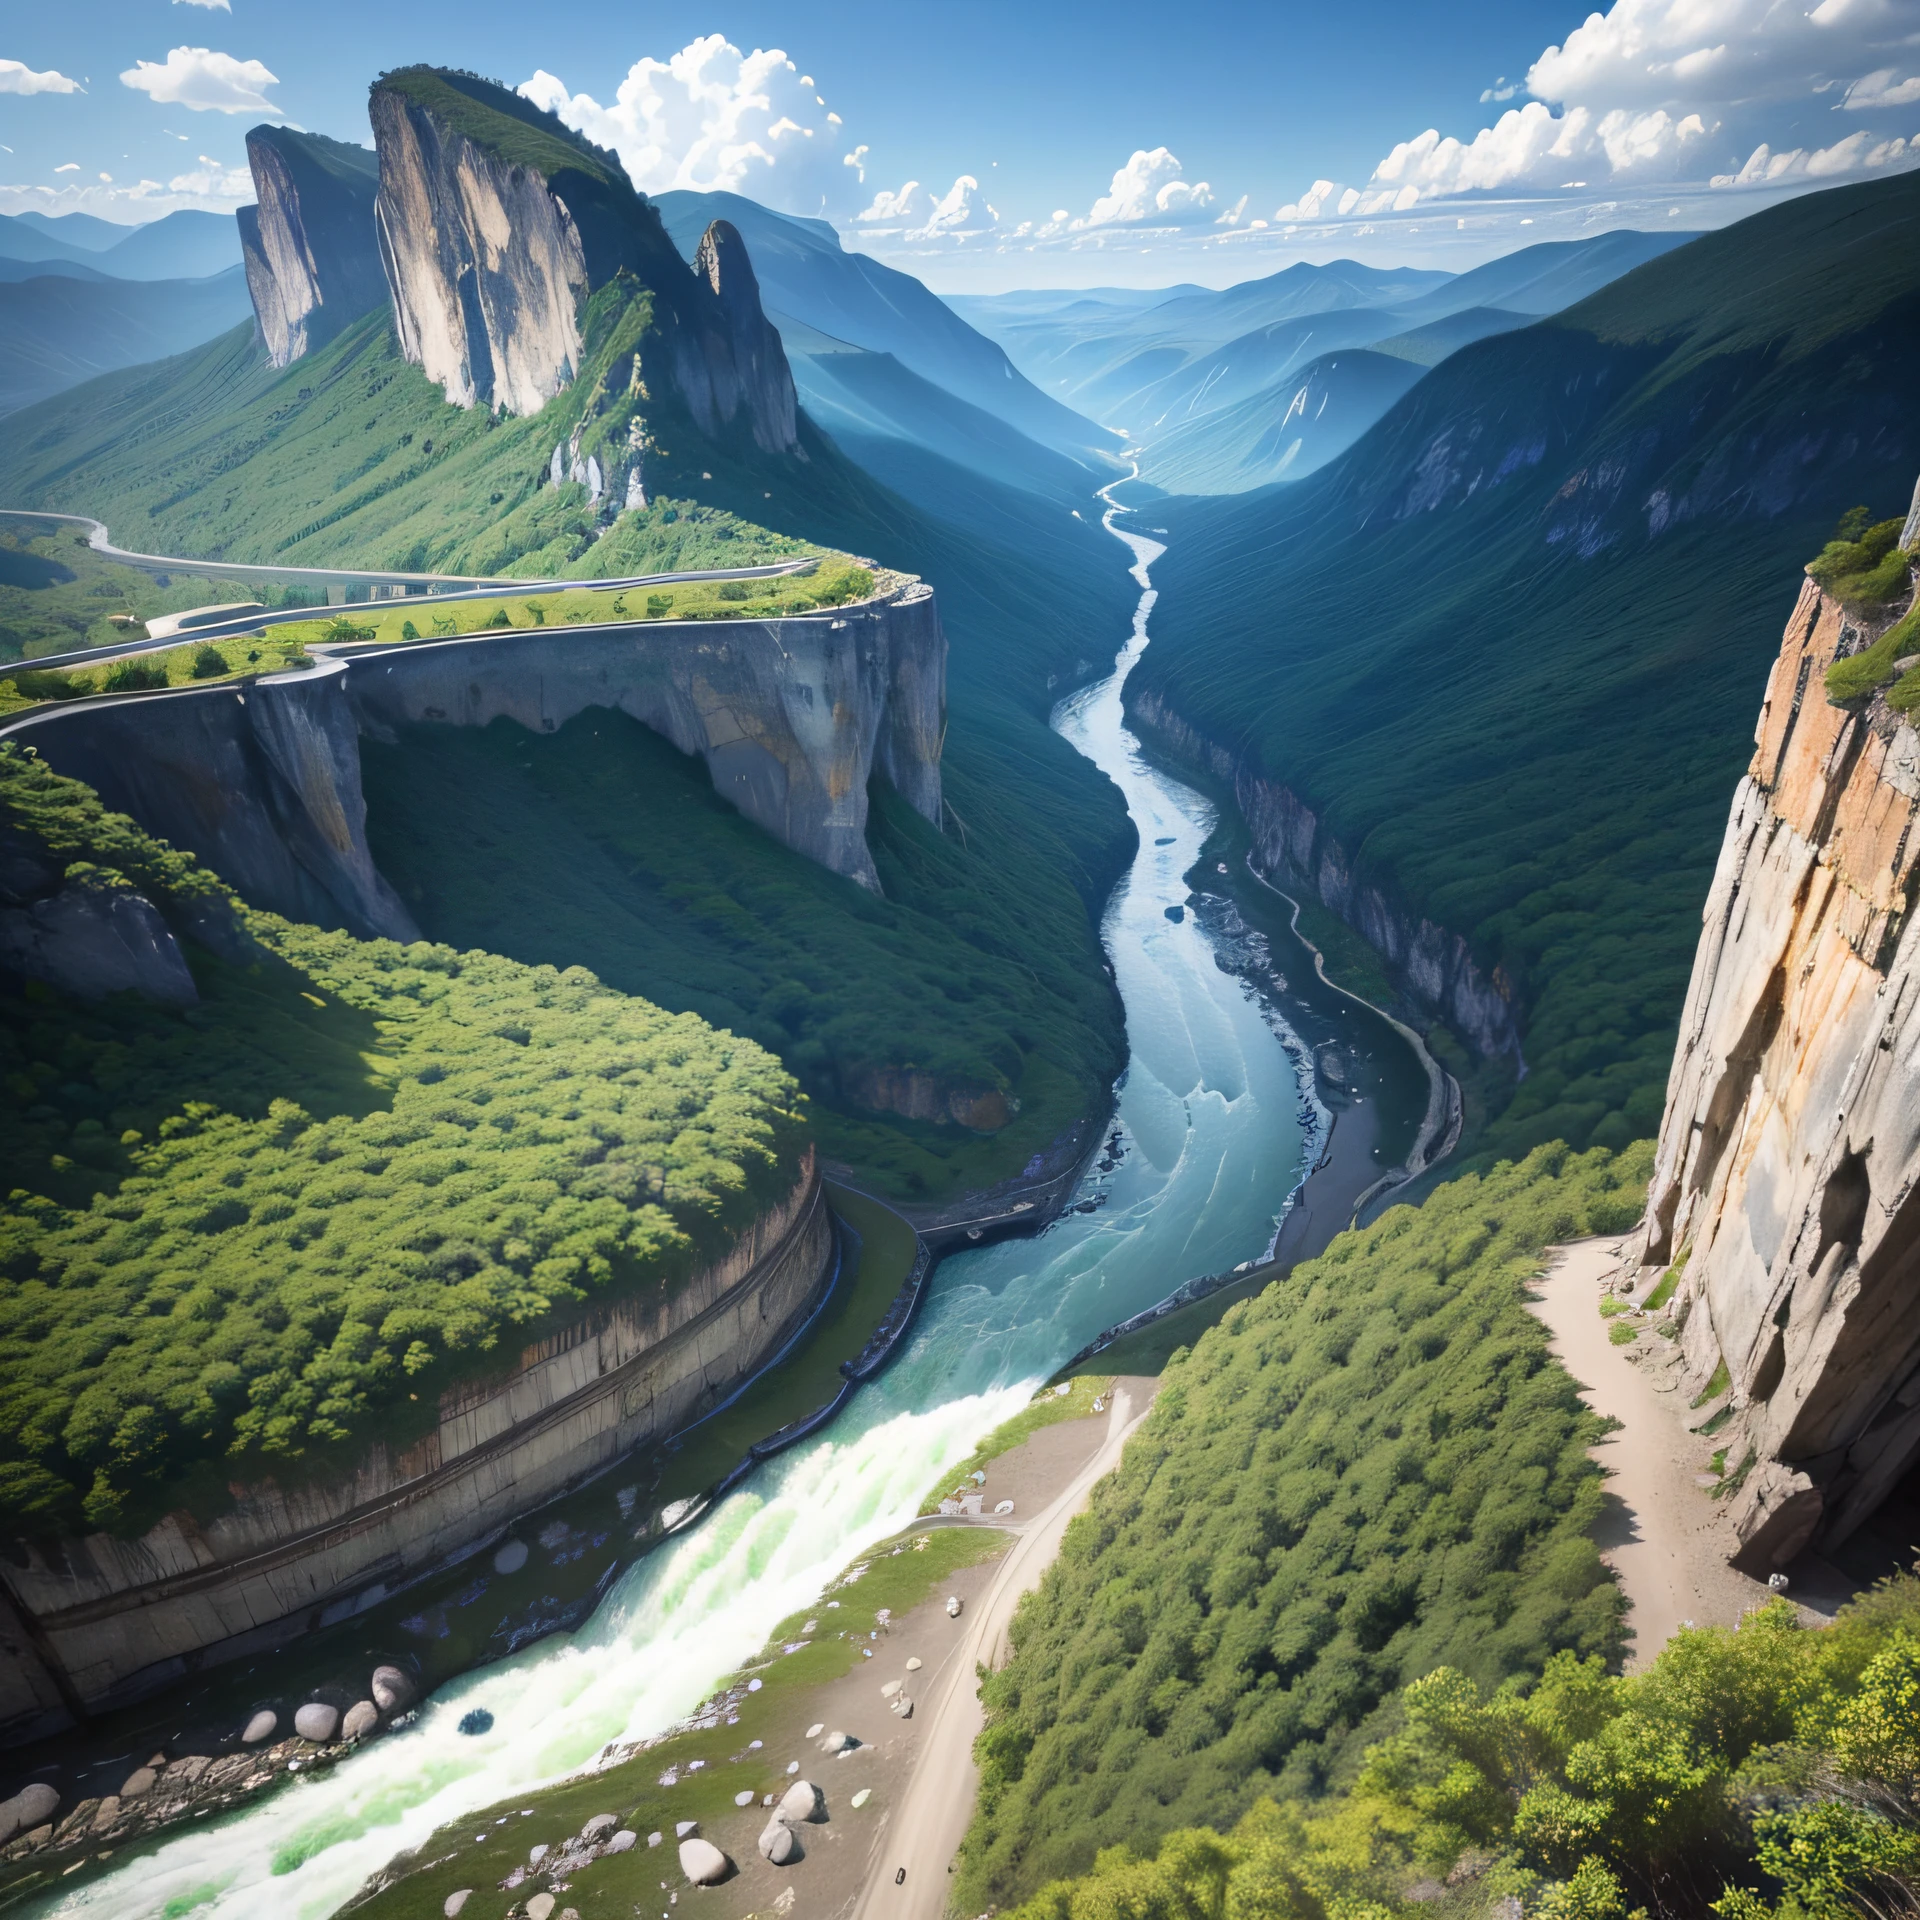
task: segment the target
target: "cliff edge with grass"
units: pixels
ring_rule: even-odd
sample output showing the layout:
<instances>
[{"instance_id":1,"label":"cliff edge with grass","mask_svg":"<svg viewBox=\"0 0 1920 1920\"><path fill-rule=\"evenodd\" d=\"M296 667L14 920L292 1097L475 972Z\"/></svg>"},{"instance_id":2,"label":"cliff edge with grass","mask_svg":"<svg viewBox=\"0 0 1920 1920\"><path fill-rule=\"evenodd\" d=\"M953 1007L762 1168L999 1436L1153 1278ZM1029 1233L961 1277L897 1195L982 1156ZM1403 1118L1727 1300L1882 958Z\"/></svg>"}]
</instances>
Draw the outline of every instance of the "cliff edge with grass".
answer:
<instances>
[{"instance_id":1,"label":"cliff edge with grass","mask_svg":"<svg viewBox=\"0 0 1920 1920\"><path fill-rule=\"evenodd\" d=\"M1920 1464L1920 940L1911 911L1920 852L1920 610L1913 602L1915 515L1871 525L1858 509L1810 568L1765 690L1752 761L1737 790L1709 897L1675 1057L1649 1200L1644 1284L1668 1288L1702 1418L1721 1416L1742 1564L1764 1574L1806 1550L1838 1547L1903 1487Z\"/></svg>"}]
</instances>

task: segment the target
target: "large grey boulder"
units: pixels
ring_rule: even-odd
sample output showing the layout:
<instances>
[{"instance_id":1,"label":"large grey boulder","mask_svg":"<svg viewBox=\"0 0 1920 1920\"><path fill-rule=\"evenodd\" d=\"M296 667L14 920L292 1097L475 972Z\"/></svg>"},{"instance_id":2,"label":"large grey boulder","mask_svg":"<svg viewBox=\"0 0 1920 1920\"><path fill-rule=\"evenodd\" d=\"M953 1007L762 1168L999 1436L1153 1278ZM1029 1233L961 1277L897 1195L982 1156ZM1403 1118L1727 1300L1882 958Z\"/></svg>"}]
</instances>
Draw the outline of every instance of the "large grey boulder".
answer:
<instances>
[{"instance_id":1,"label":"large grey boulder","mask_svg":"<svg viewBox=\"0 0 1920 1920\"><path fill-rule=\"evenodd\" d=\"M690 1836L679 1843L678 1853L681 1870L693 1885L718 1885L733 1872L733 1862L716 1846L699 1836Z\"/></svg>"},{"instance_id":2,"label":"large grey boulder","mask_svg":"<svg viewBox=\"0 0 1920 1920\"><path fill-rule=\"evenodd\" d=\"M341 1737L348 1741L359 1741L378 1730L379 1712L372 1700L361 1700L353 1705L345 1715L340 1729Z\"/></svg>"},{"instance_id":3,"label":"large grey boulder","mask_svg":"<svg viewBox=\"0 0 1920 1920\"><path fill-rule=\"evenodd\" d=\"M332 1740L339 1726L340 1716L338 1710L322 1702L311 1702L299 1708L294 1717L295 1732L301 1737L317 1744L324 1744Z\"/></svg>"},{"instance_id":4,"label":"large grey boulder","mask_svg":"<svg viewBox=\"0 0 1920 1920\"><path fill-rule=\"evenodd\" d=\"M278 1728L278 1716L273 1710L264 1708L255 1712L250 1718L241 1736L242 1742L248 1745L258 1745L271 1737Z\"/></svg>"},{"instance_id":5,"label":"large grey boulder","mask_svg":"<svg viewBox=\"0 0 1920 1920\"><path fill-rule=\"evenodd\" d=\"M798 1779L790 1786L780 1800L776 1813L779 1820L794 1824L822 1820L826 1817L820 1789L813 1783L804 1779Z\"/></svg>"},{"instance_id":6,"label":"large grey boulder","mask_svg":"<svg viewBox=\"0 0 1920 1920\"><path fill-rule=\"evenodd\" d=\"M591 1817L584 1825L580 1834L580 1840L593 1845L615 1831L619 1824L616 1816L609 1812Z\"/></svg>"},{"instance_id":7,"label":"large grey boulder","mask_svg":"<svg viewBox=\"0 0 1920 1920\"><path fill-rule=\"evenodd\" d=\"M29 1831L48 1820L59 1804L59 1796L51 1786L36 1781L6 1801L0 1801L0 1844L10 1840L20 1833Z\"/></svg>"},{"instance_id":8,"label":"large grey boulder","mask_svg":"<svg viewBox=\"0 0 1920 1920\"><path fill-rule=\"evenodd\" d=\"M783 1820L777 1818L770 1821L759 1837L759 1850L765 1859L774 1866L783 1866L791 1863L801 1856L801 1850L792 1828Z\"/></svg>"}]
</instances>

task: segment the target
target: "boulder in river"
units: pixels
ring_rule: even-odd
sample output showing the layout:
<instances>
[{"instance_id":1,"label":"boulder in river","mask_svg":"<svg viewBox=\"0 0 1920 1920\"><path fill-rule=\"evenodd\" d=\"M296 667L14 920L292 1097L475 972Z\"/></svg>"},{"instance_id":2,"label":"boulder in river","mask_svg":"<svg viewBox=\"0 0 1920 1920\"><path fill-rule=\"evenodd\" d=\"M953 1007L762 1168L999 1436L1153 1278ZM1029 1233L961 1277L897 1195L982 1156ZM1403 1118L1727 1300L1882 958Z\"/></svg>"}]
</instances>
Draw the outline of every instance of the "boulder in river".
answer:
<instances>
[{"instance_id":1,"label":"boulder in river","mask_svg":"<svg viewBox=\"0 0 1920 1920\"><path fill-rule=\"evenodd\" d=\"M255 1712L248 1721L241 1737L243 1744L256 1745L268 1740L276 1731L279 1723L277 1715L273 1710L264 1708Z\"/></svg>"},{"instance_id":2,"label":"boulder in river","mask_svg":"<svg viewBox=\"0 0 1920 1920\"><path fill-rule=\"evenodd\" d=\"M693 1836L682 1840L679 1845L678 1853L680 1868L691 1884L704 1886L719 1885L733 1872L733 1863L719 1848L703 1838Z\"/></svg>"},{"instance_id":3,"label":"boulder in river","mask_svg":"<svg viewBox=\"0 0 1920 1920\"><path fill-rule=\"evenodd\" d=\"M120 1796L123 1801L140 1798L152 1791L157 1779L157 1774L151 1766L142 1766L131 1773L120 1788Z\"/></svg>"},{"instance_id":4,"label":"boulder in river","mask_svg":"<svg viewBox=\"0 0 1920 1920\"><path fill-rule=\"evenodd\" d=\"M295 1731L299 1736L316 1744L324 1744L332 1740L339 1725L340 1717L338 1710L323 1702L311 1702L298 1709L294 1718Z\"/></svg>"},{"instance_id":5,"label":"boulder in river","mask_svg":"<svg viewBox=\"0 0 1920 1920\"><path fill-rule=\"evenodd\" d=\"M348 1709L341 1726L341 1737L349 1741L358 1741L377 1731L379 1722L379 1711L372 1700L361 1700Z\"/></svg>"},{"instance_id":6,"label":"boulder in river","mask_svg":"<svg viewBox=\"0 0 1920 1920\"><path fill-rule=\"evenodd\" d=\"M511 1540L501 1546L493 1557L493 1565L496 1572L503 1575L509 1575L518 1571L525 1566L529 1557L529 1549L523 1541Z\"/></svg>"},{"instance_id":7,"label":"boulder in river","mask_svg":"<svg viewBox=\"0 0 1920 1920\"><path fill-rule=\"evenodd\" d=\"M778 1805L777 1818L793 1824L826 1819L824 1800L819 1788L813 1783L804 1779L798 1779L786 1790Z\"/></svg>"},{"instance_id":8,"label":"boulder in river","mask_svg":"<svg viewBox=\"0 0 1920 1920\"><path fill-rule=\"evenodd\" d=\"M758 1846L764 1858L776 1867L792 1863L801 1856L801 1850L792 1829L782 1820L777 1818L769 1822L759 1837Z\"/></svg>"},{"instance_id":9,"label":"boulder in river","mask_svg":"<svg viewBox=\"0 0 1920 1920\"><path fill-rule=\"evenodd\" d=\"M391 1665L381 1665L375 1669L371 1677L369 1690L375 1704L383 1711L390 1712L408 1705L416 1691L411 1677L401 1668Z\"/></svg>"},{"instance_id":10,"label":"boulder in river","mask_svg":"<svg viewBox=\"0 0 1920 1920\"><path fill-rule=\"evenodd\" d=\"M28 1832L47 1821L59 1805L59 1797L55 1789L43 1782L34 1782L6 1801L0 1802L0 1843L10 1840L19 1833Z\"/></svg>"}]
</instances>

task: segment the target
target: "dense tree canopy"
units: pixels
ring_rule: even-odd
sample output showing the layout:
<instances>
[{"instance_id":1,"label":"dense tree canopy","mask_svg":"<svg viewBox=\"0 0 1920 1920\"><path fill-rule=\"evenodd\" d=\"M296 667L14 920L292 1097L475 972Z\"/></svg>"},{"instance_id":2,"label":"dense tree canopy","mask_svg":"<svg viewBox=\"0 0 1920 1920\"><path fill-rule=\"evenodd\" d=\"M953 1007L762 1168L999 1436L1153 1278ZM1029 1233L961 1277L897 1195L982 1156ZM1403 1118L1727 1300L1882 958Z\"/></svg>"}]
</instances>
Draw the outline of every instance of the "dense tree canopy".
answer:
<instances>
[{"instance_id":1,"label":"dense tree canopy","mask_svg":"<svg viewBox=\"0 0 1920 1920\"><path fill-rule=\"evenodd\" d=\"M162 1487L200 1462L272 1464L362 1443L392 1409L427 1408L449 1379L496 1364L531 1333L608 1294L671 1286L793 1184L806 1138L798 1090L773 1058L753 1043L610 990L589 973L317 930L245 908L207 873L14 748L0 748L0 834L106 883L136 887L180 928L214 915L257 957L221 960L191 948L201 1004L173 1012L124 996L87 1007L17 982L0 1021L0 1071L11 1095L0 1123L7 1201L0 1219L0 1517L18 1527L137 1525Z\"/></svg>"},{"instance_id":2,"label":"dense tree canopy","mask_svg":"<svg viewBox=\"0 0 1920 1920\"><path fill-rule=\"evenodd\" d=\"M1550 1241L1626 1228L1637 1217L1651 1152L1644 1144L1619 1155L1554 1146L1442 1187L1419 1208L1397 1207L1228 1314L1168 1369L1153 1412L1015 1620L1011 1663L987 1681L979 1811L961 1863L960 1911L1011 1904L1119 1842L1141 1845L1184 1823L1232 1824L1262 1793L1318 1790L1397 1688L1445 1663L1490 1686L1540 1667L1559 1649L1610 1656L1620 1648L1620 1599L1588 1535L1602 1492L1586 1447L1600 1432L1522 1301L1522 1285Z\"/></svg>"}]
</instances>

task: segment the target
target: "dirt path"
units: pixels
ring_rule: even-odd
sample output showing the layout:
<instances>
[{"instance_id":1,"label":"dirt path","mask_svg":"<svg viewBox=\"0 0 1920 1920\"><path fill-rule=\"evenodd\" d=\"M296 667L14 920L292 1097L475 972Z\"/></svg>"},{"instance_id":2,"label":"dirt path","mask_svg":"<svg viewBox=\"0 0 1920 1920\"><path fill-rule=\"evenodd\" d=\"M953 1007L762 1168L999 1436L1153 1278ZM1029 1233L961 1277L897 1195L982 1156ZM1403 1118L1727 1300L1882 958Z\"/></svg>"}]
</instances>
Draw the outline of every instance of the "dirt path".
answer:
<instances>
[{"instance_id":1,"label":"dirt path","mask_svg":"<svg viewBox=\"0 0 1920 1920\"><path fill-rule=\"evenodd\" d=\"M971 1749L985 1723L976 1680L976 1665L999 1666L1007 1656L1007 1631L1019 1599L1036 1584L1057 1553L1068 1524L1085 1506L1095 1483L1117 1466L1123 1445L1150 1408L1146 1382L1119 1383L1113 1392L1105 1441L1044 1512L1025 1525L1011 1550L995 1569L992 1582L970 1610L971 1625L919 1707L928 1720L916 1764L898 1808L877 1844L861 1894L853 1910L854 1920L942 1920L951 1885L948 1871L971 1819L978 1782ZM904 1884L895 1878L905 1868Z\"/></svg>"},{"instance_id":2,"label":"dirt path","mask_svg":"<svg viewBox=\"0 0 1920 1920\"><path fill-rule=\"evenodd\" d=\"M1596 1413L1617 1419L1622 1426L1590 1451L1609 1476L1607 1511L1594 1536L1629 1600L1633 1646L1627 1670L1643 1669L1681 1625L1735 1624L1745 1610L1769 1601L1769 1589L1727 1563L1733 1544L1723 1508L1698 1481L1708 1471L1714 1443L1687 1430L1685 1397L1668 1383L1669 1345L1652 1331L1630 1346L1614 1346L1598 1307L1604 1283L1618 1265L1618 1242L1597 1238L1558 1248L1531 1308L1547 1326L1556 1354L1581 1386L1582 1398ZM1829 1618L1832 1610L1823 1597L1804 1610L1810 1621Z\"/></svg>"}]
</instances>

